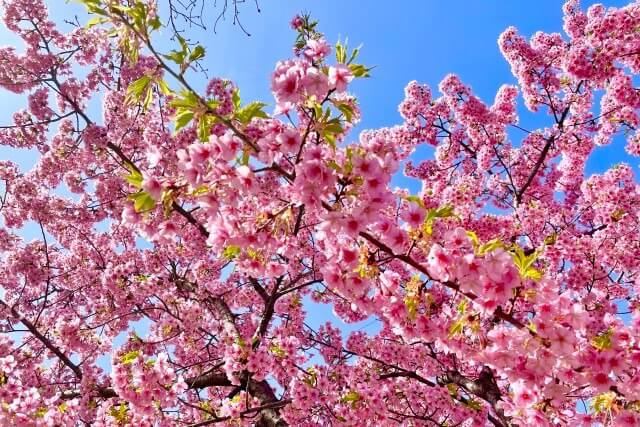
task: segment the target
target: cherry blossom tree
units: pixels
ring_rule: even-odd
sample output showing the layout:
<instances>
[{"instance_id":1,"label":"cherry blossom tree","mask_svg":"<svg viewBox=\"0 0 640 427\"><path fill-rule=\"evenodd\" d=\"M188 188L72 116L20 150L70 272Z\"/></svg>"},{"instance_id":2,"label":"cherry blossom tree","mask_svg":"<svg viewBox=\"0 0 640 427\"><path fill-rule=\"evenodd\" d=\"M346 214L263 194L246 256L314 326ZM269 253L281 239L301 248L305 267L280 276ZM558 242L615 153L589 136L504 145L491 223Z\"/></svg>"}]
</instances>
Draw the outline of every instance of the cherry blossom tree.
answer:
<instances>
[{"instance_id":1,"label":"cherry blossom tree","mask_svg":"<svg viewBox=\"0 0 640 427\"><path fill-rule=\"evenodd\" d=\"M23 40L25 48L0 47L0 87L27 97L29 105L0 130L1 145L39 152L37 165L25 172L10 160L0 160L0 424L10 426L250 426L436 426L640 425L640 236L640 189L628 164L612 165L604 174L585 176L585 164L597 147L625 137L628 153L640 156L640 90L634 87L640 67L640 3L617 9L594 5L584 12L576 0L564 4L564 34L538 32L529 40L510 27L498 39L518 84L501 86L491 106L481 101L456 75L445 76L436 95L430 88L411 81L399 109L404 121L397 126L348 135L362 114L348 86L355 79L369 76L370 68L358 62L358 50L326 39L309 16L296 16L291 23L296 36L292 57L276 64L271 81L276 111L265 111L265 103L244 101L233 82L215 78L199 91L189 78L206 49L177 38L174 50L163 51L153 38L163 22L152 0L82 0L94 19L65 33L49 19L43 0L2 0L5 26ZM355 332L346 337L331 321L316 329L309 325L307 300L327 304L347 323L375 317L382 326L375 334ZM528 109L547 119L544 127L529 130L519 124L515 102L521 94ZM390 179L401 172L423 183L418 195L390 186ZM433 160L411 157L421 144L436 147ZM34 223L41 238L26 242L20 230ZM149 326L144 337L129 331L137 321ZM102 101L100 117L87 106L96 96ZM99 362L109 354L110 367Z\"/></svg>"}]
</instances>

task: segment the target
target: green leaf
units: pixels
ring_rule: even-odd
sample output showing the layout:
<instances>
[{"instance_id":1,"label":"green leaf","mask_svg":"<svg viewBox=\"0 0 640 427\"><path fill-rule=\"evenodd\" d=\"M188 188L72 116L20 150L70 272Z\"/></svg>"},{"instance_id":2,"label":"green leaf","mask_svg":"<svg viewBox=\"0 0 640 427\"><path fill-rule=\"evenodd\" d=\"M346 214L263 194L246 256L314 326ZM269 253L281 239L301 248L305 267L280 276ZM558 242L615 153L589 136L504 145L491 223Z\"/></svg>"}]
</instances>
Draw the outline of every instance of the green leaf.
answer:
<instances>
[{"instance_id":1,"label":"green leaf","mask_svg":"<svg viewBox=\"0 0 640 427\"><path fill-rule=\"evenodd\" d=\"M454 216L454 210L453 206L447 205L441 207L429 209L426 216L423 227L424 234L430 235L432 234L434 221L438 218L445 218L449 217Z\"/></svg>"},{"instance_id":2,"label":"green leaf","mask_svg":"<svg viewBox=\"0 0 640 427\"><path fill-rule=\"evenodd\" d=\"M454 207L450 205L446 205L436 209L435 208L434 215L437 218L444 218L454 216Z\"/></svg>"},{"instance_id":3,"label":"green leaf","mask_svg":"<svg viewBox=\"0 0 640 427\"><path fill-rule=\"evenodd\" d=\"M323 136L324 136L325 141L335 150L337 146L336 143L336 139L334 135L330 133L326 133L326 131Z\"/></svg>"},{"instance_id":4,"label":"green leaf","mask_svg":"<svg viewBox=\"0 0 640 427\"><path fill-rule=\"evenodd\" d=\"M146 92L143 103L142 102L143 111L147 110L151 104L151 103L153 99L153 91L151 85L149 85L146 90Z\"/></svg>"},{"instance_id":5,"label":"green leaf","mask_svg":"<svg viewBox=\"0 0 640 427\"><path fill-rule=\"evenodd\" d=\"M611 338L613 334L613 331L610 327L608 330L598 335L591 340L591 345L599 351L603 351L612 348L612 343Z\"/></svg>"},{"instance_id":6,"label":"green leaf","mask_svg":"<svg viewBox=\"0 0 640 427\"><path fill-rule=\"evenodd\" d=\"M347 162L345 163L344 170L345 175L350 175L353 170L353 151L352 147L347 147L346 152Z\"/></svg>"},{"instance_id":7,"label":"green leaf","mask_svg":"<svg viewBox=\"0 0 640 427\"><path fill-rule=\"evenodd\" d=\"M172 100L169 104L170 107L177 108L182 108L189 109L193 111L197 108L199 104L199 100L195 93L188 90L183 90L180 94L180 96Z\"/></svg>"},{"instance_id":8,"label":"green leaf","mask_svg":"<svg viewBox=\"0 0 640 427\"><path fill-rule=\"evenodd\" d=\"M535 281L539 281L542 277L542 273L540 270L533 268L528 268L523 277L531 279Z\"/></svg>"},{"instance_id":9,"label":"green leaf","mask_svg":"<svg viewBox=\"0 0 640 427\"><path fill-rule=\"evenodd\" d=\"M424 202L422 198L416 195L409 195L403 197L405 200L416 204L422 208L424 209L425 207Z\"/></svg>"},{"instance_id":10,"label":"green leaf","mask_svg":"<svg viewBox=\"0 0 640 427\"><path fill-rule=\"evenodd\" d=\"M174 128L175 132L177 132L184 127L190 123L194 116L194 112L187 110L180 110L180 112L176 115Z\"/></svg>"},{"instance_id":11,"label":"green leaf","mask_svg":"<svg viewBox=\"0 0 640 427\"><path fill-rule=\"evenodd\" d=\"M198 44L190 54L189 57L189 62L192 62L200 59L204 57L205 55L205 48Z\"/></svg>"},{"instance_id":12,"label":"green leaf","mask_svg":"<svg viewBox=\"0 0 640 427\"><path fill-rule=\"evenodd\" d=\"M327 162L327 166L332 169L338 172L341 172L342 170L342 169L338 163L334 160L330 160Z\"/></svg>"},{"instance_id":13,"label":"green leaf","mask_svg":"<svg viewBox=\"0 0 640 427\"><path fill-rule=\"evenodd\" d=\"M169 189L163 191L161 195L161 200L164 214L165 218L169 218L173 209L173 203L175 199L174 189Z\"/></svg>"},{"instance_id":14,"label":"green leaf","mask_svg":"<svg viewBox=\"0 0 640 427\"><path fill-rule=\"evenodd\" d=\"M149 211L155 208L156 202L149 193L144 191L142 191L129 195L129 199L134 200L134 210L137 212L144 212Z\"/></svg>"},{"instance_id":15,"label":"green leaf","mask_svg":"<svg viewBox=\"0 0 640 427\"><path fill-rule=\"evenodd\" d=\"M326 123L324 127L325 132L328 132L334 134L339 134L343 132L344 130L339 120L340 119L335 118Z\"/></svg>"},{"instance_id":16,"label":"green leaf","mask_svg":"<svg viewBox=\"0 0 640 427\"><path fill-rule=\"evenodd\" d=\"M476 411L480 411L482 410L482 406L480 402L477 400L473 398L466 400L463 402L465 406L466 406Z\"/></svg>"},{"instance_id":17,"label":"green leaf","mask_svg":"<svg viewBox=\"0 0 640 427\"><path fill-rule=\"evenodd\" d=\"M120 5L112 4L110 6L111 11L114 11L119 12L123 14L128 15L130 14L132 8Z\"/></svg>"},{"instance_id":18,"label":"green leaf","mask_svg":"<svg viewBox=\"0 0 640 427\"><path fill-rule=\"evenodd\" d=\"M476 248L480 245L480 243L479 238L475 232L467 230L466 233L472 241L475 249Z\"/></svg>"},{"instance_id":19,"label":"green leaf","mask_svg":"<svg viewBox=\"0 0 640 427\"><path fill-rule=\"evenodd\" d=\"M135 169L130 169L130 174L126 176L125 177L126 180L132 185L137 188L141 188L142 187L143 177L140 171L139 171Z\"/></svg>"},{"instance_id":20,"label":"green leaf","mask_svg":"<svg viewBox=\"0 0 640 427\"><path fill-rule=\"evenodd\" d=\"M95 14L103 16L108 16L108 14L106 10L101 7L103 3L99 0L77 0L77 1L85 6L89 14Z\"/></svg>"},{"instance_id":21,"label":"green leaf","mask_svg":"<svg viewBox=\"0 0 640 427\"><path fill-rule=\"evenodd\" d=\"M539 254L537 250L527 256L519 245L514 245L512 249L512 254L514 261L514 263L518 269L520 274L522 278L529 278L533 280L541 280L542 274L540 271L533 267L534 262L536 261Z\"/></svg>"},{"instance_id":22,"label":"green leaf","mask_svg":"<svg viewBox=\"0 0 640 427\"><path fill-rule=\"evenodd\" d=\"M118 425L124 425L127 423L128 415L127 417L128 411L128 406L123 403L122 403L117 407L113 406L111 409L109 414L118 422Z\"/></svg>"},{"instance_id":23,"label":"green leaf","mask_svg":"<svg viewBox=\"0 0 640 427\"><path fill-rule=\"evenodd\" d=\"M361 47L360 45L353 50L351 55L348 61L347 60L347 64L350 64L358 57Z\"/></svg>"},{"instance_id":24,"label":"green leaf","mask_svg":"<svg viewBox=\"0 0 640 427\"><path fill-rule=\"evenodd\" d=\"M127 352L120 357L120 363L124 365L128 365L134 363L140 355L140 351L135 350Z\"/></svg>"},{"instance_id":25,"label":"green leaf","mask_svg":"<svg viewBox=\"0 0 640 427\"><path fill-rule=\"evenodd\" d=\"M484 255L487 253L499 248L505 248L505 246L498 238L494 238L486 243L479 247L478 252L479 255Z\"/></svg>"},{"instance_id":26,"label":"green leaf","mask_svg":"<svg viewBox=\"0 0 640 427\"><path fill-rule=\"evenodd\" d=\"M238 88L235 88L232 93L232 102L234 106L234 111L238 110L239 109L241 104L240 91Z\"/></svg>"},{"instance_id":27,"label":"green leaf","mask_svg":"<svg viewBox=\"0 0 640 427\"><path fill-rule=\"evenodd\" d=\"M346 61L346 46L344 46L338 41L335 46L336 55L336 59L338 63L345 63Z\"/></svg>"},{"instance_id":28,"label":"green leaf","mask_svg":"<svg viewBox=\"0 0 640 427\"><path fill-rule=\"evenodd\" d=\"M188 50L188 46L185 39L177 33L175 34L179 42L183 52L187 52Z\"/></svg>"},{"instance_id":29,"label":"green leaf","mask_svg":"<svg viewBox=\"0 0 640 427\"><path fill-rule=\"evenodd\" d=\"M159 16L157 15L152 18L152 19L148 21L149 27L153 30L157 30L162 27L162 24Z\"/></svg>"},{"instance_id":30,"label":"green leaf","mask_svg":"<svg viewBox=\"0 0 640 427\"><path fill-rule=\"evenodd\" d=\"M181 66L184 64L186 56L187 55L183 52L173 50L167 54L162 55L166 58L170 60Z\"/></svg>"},{"instance_id":31,"label":"green leaf","mask_svg":"<svg viewBox=\"0 0 640 427\"><path fill-rule=\"evenodd\" d=\"M610 412L614 405L617 399L616 393L612 391L602 393L594 397L590 404L594 410L595 413L598 414L605 412Z\"/></svg>"},{"instance_id":32,"label":"green leaf","mask_svg":"<svg viewBox=\"0 0 640 427\"><path fill-rule=\"evenodd\" d=\"M164 95L168 95L172 93L172 92L165 80L161 79L158 79L157 83L160 90Z\"/></svg>"},{"instance_id":33,"label":"green leaf","mask_svg":"<svg viewBox=\"0 0 640 427\"><path fill-rule=\"evenodd\" d=\"M336 106L339 110L345 117L346 121L351 122L353 118L354 113L354 109L353 108L350 104L346 103L340 103Z\"/></svg>"},{"instance_id":34,"label":"green leaf","mask_svg":"<svg viewBox=\"0 0 640 427\"><path fill-rule=\"evenodd\" d=\"M321 121L325 122L328 121L328 120L331 115L331 111L329 107L327 107L321 120Z\"/></svg>"},{"instance_id":35,"label":"green leaf","mask_svg":"<svg viewBox=\"0 0 640 427\"><path fill-rule=\"evenodd\" d=\"M458 393L458 387L456 384L452 383L447 383L446 386L450 395L452 398L456 398Z\"/></svg>"},{"instance_id":36,"label":"green leaf","mask_svg":"<svg viewBox=\"0 0 640 427\"><path fill-rule=\"evenodd\" d=\"M417 317L419 301L416 295L407 295L404 299L404 303L407 310L407 316L409 320L414 321Z\"/></svg>"},{"instance_id":37,"label":"green leaf","mask_svg":"<svg viewBox=\"0 0 640 427\"><path fill-rule=\"evenodd\" d=\"M97 16L99 17L94 17L89 20L85 26L86 28L90 28L96 25L102 24L109 21L108 20L108 19L104 17L101 17Z\"/></svg>"},{"instance_id":38,"label":"green leaf","mask_svg":"<svg viewBox=\"0 0 640 427\"><path fill-rule=\"evenodd\" d=\"M462 315L463 314L467 311L466 310L468 304L467 300L463 300L458 304L457 309L458 313Z\"/></svg>"},{"instance_id":39,"label":"green leaf","mask_svg":"<svg viewBox=\"0 0 640 427\"><path fill-rule=\"evenodd\" d=\"M317 120L320 120L323 114L321 105L317 103L316 102L313 106L314 111L314 115Z\"/></svg>"},{"instance_id":40,"label":"green leaf","mask_svg":"<svg viewBox=\"0 0 640 427\"><path fill-rule=\"evenodd\" d=\"M101 0L75 0L75 2L82 4L88 7L97 7L101 6Z\"/></svg>"},{"instance_id":41,"label":"green leaf","mask_svg":"<svg viewBox=\"0 0 640 427\"><path fill-rule=\"evenodd\" d=\"M545 245L552 245L556 243L557 238L557 234L558 233L554 232L549 235L550 236L545 237L544 242Z\"/></svg>"},{"instance_id":42,"label":"green leaf","mask_svg":"<svg viewBox=\"0 0 640 427\"><path fill-rule=\"evenodd\" d=\"M229 245L224 249L223 253L223 257L229 260L232 260L236 258L240 253L241 252L241 248L235 245Z\"/></svg>"},{"instance_id":43,"label":"green leaf","mask_svg":"<svg viewBox=\"0 0 640 427\"><path fill-rule=\"evenodd\" d=\"M317 383L317 374L316 370L312 367L308 367L306 372L308 373L308 376L302 377L302 381L311 387L315 387Z\"/></svg>"},{"instance_id":44,"label":"green leaf","mask_svg":"<svg viewBox=\"0 0 640 427\"><path fill-rule=\"evenodd\" d=\"M258 101L254 101L243 107L239 109L236 113L236 117L241 123L245 124L249 123L252 119L256 117L263 118L268 118L268 115L262 110L267 104Z\"/></svg>"},{"instance_id":45,"label":"green leaf","mask_svg":"<svg viewBox=\"0 0 640 427\"><path fill-rule=\"evenodd\" d=\"M287 354L285 350L277 344L273 344L269 347L269 351L273 354L278 358L282 358L286 356Z\"/></svg>"},{"instance_id":46,"label":"green leaf","mask_svg":"<svg viewBox=\"0 0 640 427\"><path fill-rule=\"evenodd\" d=\"M365 77L370 77L370 73L368 72L373 68L366 68L364 65L360 64L350 64L349 67L354 77L358 78Z\"/></svg>"},{"instance_id":47,"label":"green leaf","mask_svg":"<svg viewBox=\"0 0 640 427\"><path fill-rule=\"evenodd\" d=\"M466 322L465 316L462 316L461 318L452 324L449 330L449 333L448 338L452 338L463 333Z\"/></svg>"},{"instance_id":48,"label":"green leaf","mask_svg":"<svg viewBox=\"0 0 640 427\"><path fill-rule=\"evenodd\" d=\"M245 150L243 150L243 152L242 156L240 160L240 164L244 166L248 166L249 164L250 157L249 155L249 151Z\"/></svg>"},{"instance_id":49,"label":"green leaf","mask_svg":"<svg viewBox=\"0 0 640 427\"><path fill-rule=\"evenodd\" d=\"M344 403L351 403L353 407L357 401L358 402L359 401L361 397L358 392L354 391L350 391L343 396L342 395L341 402Z\"/></svg>"},{"instance_id":50,"label":"green leaf","mask_svg":"<svg viewBox=\"0 0 640 427\"><path fill-rule=\"evenodd\" d=\"M130 84L127 89L126 95L127 103L132 102L138 102L142 100L142 96L145 90L147 90L152 80L151 76L144 75L135 81Z\"/></svg>"},{"instance_id":51,"label":"green leaf","mask_svg":"<svg viewBox=\"0 0 640 427\"><path fill-rule=\"evenodd\" d=\"M209 115L205 115L200 118L198 125L198 137L200 141L204 142L208 142L211 132L211 128L216 121L216 117Z\"/></svg>"}]
</instances>

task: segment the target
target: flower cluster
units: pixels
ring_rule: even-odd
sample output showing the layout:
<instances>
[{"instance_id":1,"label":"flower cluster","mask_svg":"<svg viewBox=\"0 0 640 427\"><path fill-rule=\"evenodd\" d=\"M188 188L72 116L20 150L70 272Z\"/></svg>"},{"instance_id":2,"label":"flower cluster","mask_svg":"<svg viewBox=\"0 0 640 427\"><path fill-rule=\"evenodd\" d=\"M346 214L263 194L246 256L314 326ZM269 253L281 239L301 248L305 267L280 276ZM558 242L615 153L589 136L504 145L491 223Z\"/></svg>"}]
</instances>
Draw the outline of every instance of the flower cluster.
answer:
<instances>
[{"instance_id":1,"label":"flower cluster","mask_svg":"<svg viewBox=\"0 0 640 427\"><path fill-rule=\"evenodd\" d=\"M172 426L217 423L228 426L403 425L612 425L631 426L640 423L640 291L640 187L630 164L611 165L597 175L585 176L586 165L602 146L626 139L627 154L640 155L640 93L634 85L640 68L640 5L582 10L577 0L565 2L563 34L538 32L529 39L509 27L497 41L518 83L499 87L492 104L484 101L456 75L447 75L436 89L410 81L400 106L401 124L349 135L362 114L350 86L372 70L359 62L359 51L323 35L308 15L298 15L290 22L296 36L292 57L278 62L270 80L276 109L268 114L263 102L243 100L233 82L213 77L200 94L190 82L206 49L177 36L175 49L164 52L154 37L162 22L154 1L82 0L97 20L64 34L50 18L42 0L2 0L4 24L25 46L0 48L0 87L25 97L25 109L14 112L11 125L0 128L0 146L31 150L38 159L27 171L7 159L0 163L0 425ZM518 118L519 95L529 110L542 113L547 124L529 130ZM393 185L402 165L404 174L422 183L417 195ZM420 159L414 154L425 144L434 148L434 158ZM339 322L365 322L356 332L346 333ZM319 322L317 314L330 309L339 321ZM96 96L102 100L100 116L89 106Z\"/></svg>"}]
</instances>

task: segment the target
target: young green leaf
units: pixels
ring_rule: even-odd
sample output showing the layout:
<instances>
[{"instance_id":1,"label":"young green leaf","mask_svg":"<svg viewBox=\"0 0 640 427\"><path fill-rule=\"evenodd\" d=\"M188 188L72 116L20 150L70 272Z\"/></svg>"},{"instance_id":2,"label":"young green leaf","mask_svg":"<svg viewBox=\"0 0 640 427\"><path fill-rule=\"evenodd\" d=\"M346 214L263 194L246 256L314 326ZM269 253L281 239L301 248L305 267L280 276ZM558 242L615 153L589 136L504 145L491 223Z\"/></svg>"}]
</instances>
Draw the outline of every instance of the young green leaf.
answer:
<instances>
[{"instance_id":1,"label":"young green leaf","mask_svg":"<svg viewBox=\"0 0 640 427\"><path fill-rule=\"evenodd\" d=\"M360 64L350 64L349 67L354 77L358 78L365 77L370 77L370 73L369 73L372 68L366 68L364 65Z\"/></svg>"},{"instance_id":2,"label":"young green leaf","mask_svg":"<svg viewBox=\"0 0 640 427\"><path fill-rule=\"evenodd\" d=\"M337 106L338 110L343 114L347 122L351 122L353 118L354 114L354 110L352 106L347 103L339 103Z\"/></svg>"},{"instance_id":3,"label":"young green leaf","mask_svg":"<svg viewBox=\"0 0 640 427\"><path fill-rule=\"evenodd\" d=\"M133 169L131 169L129 175L125 176L125 179L132 185L137 188L141 188L142 187L143 177L141 173L137 170Z\"/></svg>"},{"instance_id":4,"label":"young green leaf","mask_svg":"<svg viewBox=\"0 0 640 427\"><path fill-rule=\"evenodd\" d=\"M148 90L152 81L152 76L144 75L130 84L127 89L126 96L127 103L136 102L140 102L144 93Z\"/></svg>"},{"instance_id":5,"label":"young green leaf","mask_svg":"<svg viewBox=\"0 0 640 427\"><path fill-rule=\"evenodd\" d=\"M189 62L192 62L200 59L204 57L205 55L205 49L202 45L197 45L190 54L189 57Z\"/></svg>"},{"instance_id":6,"label":"young green leaf","mask_svg":"<svg viewBox=\"0 0 640 427\"><path fill-rule=\"evenodd\" d=\"M346 61L346 46L342 45L340 41L338 41L335 46L335 49L336 59L338 63L345 63Z\"/></svg>"},{"instance_id":7,"label":"young green leaf","mask_svg":"<svg viewBox=\"0 0 640 427\"><path fill-rule=\"evenodd\" d=\"M161 93L165 94L163 95L168 95L172 93L172 92L168 85L166 81L162 79L158 79L157 82L158 87Z\"/></svg>"},{"instance_id":8,"label":"young green leaf","mask_svg":"<svg viewBox=\"0 0 640 427\"><path fill-rule=\"evenodd\" d=\"M134 210L137 212L144 212L149 211L155 208L156 202L149 193L144 191L142 191L129 195L129 199L134 202Z\"/></svg>"},{"instance_id":9,"label":"young green leaf","mask_svg":"<svg viewBox=\"0 0 640 427\"><path fill-rule=\"evenodd\" d=\"M232 102L234 107L234 111L237 111L240 107L241 104L240 91L238 88L235 88L232 93Z\"/></svg>"},{"instance_id":10,"label":"young green leaf","mask_svg":"<svg viewBox=\"0 0 640 427\"><path fill-rule=\"evenodd\" d=\"M415 195L407 195L409 196L404 196L403 198L408 201L416 204L422 208L424 209L425 207L423 199L419 196Z\"/></svg>"},{"instance_id":11,"label":"young green leaf","mask_svg":"<svg viewBox=\"0 0 640 427\"><path fill-rule=\"evenodd\" d=\"M241 123L245 124L249 123L252 119L256 117L263 118L268 118L268 115L262 110L267 104L258 101L254 101L243 107L236 112L236 117Z\"/></svg>"},{"instance_id":12,"label":"young green leaf","mask_svg":"<svg viewBox=\"0 0 640 427\"><path fill-rule=\"evenodd\" d=\"M448 338L450 339L454 337L463 333L466 322L465 316L462 316L462 317L451 325L449 329L449 333Z\"/></svg>"},{"instance_id":13,"label":"young green leaf","mask_svg":"<svg viewBox=\"0 0 640 427\"><path fill-rule=\"evenodd\" d=\"M167 59L168 59L180 66L184 64L186 56L186 54L187 53L179 51L173 50L166 54L162 55Z\"/></svg>"},{"instance_id":14,"label":"young green leaf","mask_svg":"<svg viewBox=\"0 0 640 427\"><path fill-rule=\"evenodd\" d=\"M187 110L180 110L180 112L176 115L174 128L175 132L179 131L179 130L188 125L193 118L195 114L191 111Z\"/></svg>"},{"instance_id":15,"label":"young green leaf","mask_svg":"<svg viewBox=\"0 0 640 427\"><path fill-rule=\"evenodd\" d=\"M227 259L228 260L232 260L236 258L240 253L241 252L241 248L237 246L233 245L229 245L224 249L223 253L223 257Z\"/></svg>"},{"instance_id":16,"label":"young green leaf","mask_svg":"<svg viewBox=\"0 0 640 427\"><path fill-rule=\"evenodd\" d=\"M109 415L114 418L119 425L126 425L128 418L128 408L125 403L121 403L118 407L113 406L110 410Z\"/></svg>"},{"instance_id":17,"label":"young green leaf","mask_svg":"<svg viewBox=\"0 0 640 427\"><path fill-rule=\"evenodd\" d=\"M211 129L213 125L216 121L215 117L211 115L205 115L200 118L198 125L198 137L200 141L204 142L208 141L211 133Z\"/></svg>"},{"instance_id":18,"label":"young green leaf","mask_svg":"<svg viewBox=\"0 0 640 427\"><path fill-rule=\"evenodd\" d=\"M124 365L128 365L131 364L137 360L137 358L141 355L140 351L135 350L127 352L120 357L120 363Z\"/></svg>"},{"instance_id":19,"label":"young green leaf","mask_svg":"<svg viewBox=\"0 0 640 427\"><path fill-rule=\"evenodd\" d=\"M180 94L180 96L172 100L168 105L174 108L184 108L194 110L199 106L199 100L196 94L188 90L183 90Z\"/></svg>"}]
</instances>

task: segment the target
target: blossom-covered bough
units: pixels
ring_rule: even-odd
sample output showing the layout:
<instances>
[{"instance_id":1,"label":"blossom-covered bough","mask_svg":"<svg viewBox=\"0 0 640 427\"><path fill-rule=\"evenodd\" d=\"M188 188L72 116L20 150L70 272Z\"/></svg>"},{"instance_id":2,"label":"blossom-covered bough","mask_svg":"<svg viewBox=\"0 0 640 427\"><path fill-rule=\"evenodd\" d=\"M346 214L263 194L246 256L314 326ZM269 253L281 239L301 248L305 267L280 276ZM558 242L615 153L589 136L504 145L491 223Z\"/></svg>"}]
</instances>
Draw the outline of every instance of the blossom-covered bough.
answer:
<instances>
[{"instance_id":1,"label":"blossom-covered bough","mask_svg":"<svg viewBox=\"0 0 640 427\"><path fill-rule=\"evenodd\" d=\"M633 84L640 67L640 4L615 9L593 6L585 13L574 0L564 4L565 35L536 33L529 41L509 27L498 40L520 86L503 86L489 107L454 75L445 77L435 98L428 87L410 82L400 109L404 122L395 127L362 132L358 142L349 142L348 133L361 116L357 103L347 90L352 79L368 76L369 68L357 62L359 53L338 42L330 46L307 15L291 21L297 36L293 58L277 64L271 81L277 110L268 115L262 102L244 102L232 82L213 78L203 91L191 85L188 71L206 52L178 37L175 51L159 50L152 37L163 24L152 1L82 0L95 17L90 24L64 33L49 19L43 0L3 0L5 26L24 40L24 49L0 47L0 87L28 97L28 109L14 113L13 123L0 128L0 144L39 152L33 170L22 172L12 160L0 160L0 217L0 424L24 426L152 426L253 425L264 426L360 425L455 426L639 425L640 421L640 318L637 289L640 285L640 192L629 164L612 165L604 174L585 177L585 162L603 145L624 137L629 154L640 155L639 117L640 91ZM357 331L346 337L330 322L315 330L307 322L308 300L332 305L336 315L349 322L375 317L382 326L375 335ZM520 92L528 109L548 117L548 126L529 130L519 125L515 103ZM390 187L390 179L404 163L404 173L423 182L418 195ZM435 158L413 165L410 155L420 144L435 146ZM21 229L30 224L42 238L25 242ZM101 117L88 104L95 97L102 99ZM144 324L144 336L129 332L133 324Z\"/></svg>"}]
</instances>

